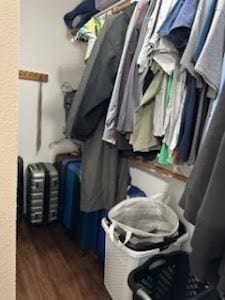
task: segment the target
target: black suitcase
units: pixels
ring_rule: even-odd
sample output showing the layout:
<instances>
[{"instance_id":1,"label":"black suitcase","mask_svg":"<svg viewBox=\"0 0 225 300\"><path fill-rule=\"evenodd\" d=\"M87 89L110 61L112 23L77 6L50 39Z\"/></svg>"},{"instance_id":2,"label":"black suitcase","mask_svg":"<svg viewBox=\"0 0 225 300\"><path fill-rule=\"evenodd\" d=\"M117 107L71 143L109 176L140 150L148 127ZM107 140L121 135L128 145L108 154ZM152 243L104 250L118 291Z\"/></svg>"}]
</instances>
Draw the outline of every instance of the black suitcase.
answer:
<instances>
[{"instance_id":1,"label":"black suitcase","mask_svg":"<svg viewBox=\"0 0 225 300\"><path fill-rule=\"evenodd\" d=\"M22 220L23 216L23 212L24 190L24 178L23 169L24 171L23 163L23 159L20 157L18 157L17 162L17 221L18 225Z\"/></svg>"},{"instance_id":2,"label":"black suitcase","mask_svg":"<svg viewBox=\"0 0 225 300\"><path fill-rule=\"evenodd\" d=\"M28 165L27 171L27 217L30 224L37 225L44 225L50 224L58 220L58 206L59 194L58 173L52 164L46 163L35 163Z\"/></svg>"}]
</instances>

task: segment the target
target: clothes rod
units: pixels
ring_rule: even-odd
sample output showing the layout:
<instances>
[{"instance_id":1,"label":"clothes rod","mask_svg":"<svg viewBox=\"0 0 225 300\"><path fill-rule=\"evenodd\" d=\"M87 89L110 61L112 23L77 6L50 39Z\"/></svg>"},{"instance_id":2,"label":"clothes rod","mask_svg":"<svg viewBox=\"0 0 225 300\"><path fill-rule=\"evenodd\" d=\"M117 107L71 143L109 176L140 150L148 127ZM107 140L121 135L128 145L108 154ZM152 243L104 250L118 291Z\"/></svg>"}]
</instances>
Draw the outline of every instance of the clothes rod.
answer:
<instances>
[{"instance_id":1,"label":"clothes rod","mask_svg":"<svg viewBox=\"0 0 225 300\"><path fill-rule=\"evenodd\" d=\"M47 83L48 81L48 74L41 73L28 71L23 70L19 70L19 79L35 81Z\"/></svg>"},{"instance_id":2,"label":"clothes rod","mask_svg":"<svg viewBox=\"0 0 225 300\"><path fill-rule=\"evenodd\" d=\"M116 2L116 3L102 11L95 15L95 17L97 17L105 14L111 11L111 12L113 15L117 14L121 11L122 11L126 8L131 4L131 0L123 0Z\"/></svg>"}]
</instances>

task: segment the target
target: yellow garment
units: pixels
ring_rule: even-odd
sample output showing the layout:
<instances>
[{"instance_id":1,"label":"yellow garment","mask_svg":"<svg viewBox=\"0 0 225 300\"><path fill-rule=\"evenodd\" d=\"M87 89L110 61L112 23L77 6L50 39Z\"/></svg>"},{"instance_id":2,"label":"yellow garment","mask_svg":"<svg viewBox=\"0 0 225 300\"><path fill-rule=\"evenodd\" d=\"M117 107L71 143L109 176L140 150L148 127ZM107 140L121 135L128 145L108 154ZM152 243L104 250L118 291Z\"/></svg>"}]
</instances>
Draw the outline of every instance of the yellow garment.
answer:
<instances>
[{"instance_id":1,"label":"yellow garment","mask_svg":"<svg viewBox=\"0 0 225 300\"><path fill-rule=\"evenodd\" d=\"M100 15L102 16L93 17L82 27L79 30L79 34L88 38L95 38L98 36L102 29L105 23L106 17L108 16L104 15Z\"/></svg>"},{"instance_id":2,"label":"yellow garment","mask_svg":"<svg viewBox=\"0 0 225 300\"><path fill-rule=\"evenodd\" d=\"M154 102L155 97L159 91L162 83L163 77L163 72L158 66L154 66L152 70L155 75L153 79L141 100L140 103L135 112L134 119L134 124L133 133L130 141L133 146L133 151L147 152L151 149L158 149L160 144L158 139L153 136L153 124L154 110L155 100Z\"/></svg>"}]
</instances>

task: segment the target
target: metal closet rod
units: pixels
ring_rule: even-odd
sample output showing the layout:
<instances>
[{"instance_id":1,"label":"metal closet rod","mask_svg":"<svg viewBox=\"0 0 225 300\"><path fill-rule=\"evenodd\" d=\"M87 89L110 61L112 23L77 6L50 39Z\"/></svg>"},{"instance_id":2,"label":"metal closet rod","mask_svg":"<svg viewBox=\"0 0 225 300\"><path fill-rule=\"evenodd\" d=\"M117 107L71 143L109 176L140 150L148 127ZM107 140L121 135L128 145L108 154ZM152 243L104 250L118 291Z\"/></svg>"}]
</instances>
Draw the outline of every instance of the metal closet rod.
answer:
<instances>
[{"instance_id":1,"label":"metal closet rod","mask_svg":"<svg viewBox=\"0 0 225 300\"><path fill-rule=\"evenodd\" d=\"M95 15L95 17L100 16L106 14L106 13L111 11L113 15L114 14L118 14L121 10L122 11L126 8L131 4L131 0L123 0L116 2L116 3L102 11Z\"/></svg>"}]
</instances>

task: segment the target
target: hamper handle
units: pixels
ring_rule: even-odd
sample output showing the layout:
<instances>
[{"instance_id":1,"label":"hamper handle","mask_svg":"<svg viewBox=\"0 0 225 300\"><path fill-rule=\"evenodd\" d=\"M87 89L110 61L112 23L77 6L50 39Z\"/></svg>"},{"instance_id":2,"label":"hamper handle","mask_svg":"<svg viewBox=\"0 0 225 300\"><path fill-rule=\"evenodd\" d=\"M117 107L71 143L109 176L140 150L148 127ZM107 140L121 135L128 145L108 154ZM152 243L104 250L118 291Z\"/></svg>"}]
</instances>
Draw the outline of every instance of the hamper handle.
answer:
<instances>
[{"instance_id":1,"label":"hamper handle","mask_svg":"<svg viewBox=\"0 0 225 300\"><path fill-rule=\"evenodd\" d=\"M142 300L152 300L152 298L142 289L138 289L136 293L138 297L139 296Z\"/></svg>"},{"instance_id":2,"label":"hamper handle","mask_svg":"<svg viewBox=\"0 0 225 300\"><path fill-rule=\"evenodd\" d=\"M118 246L122 246L126 245L131 238L132 234L132 232L128 231L127 230L124 242L121 242L120 239L116 238L115 237L115 232L116 226L115 224L111 224L109 227L109 236L112 242L117 243Z\"/></svg>"},{"instance_id":3,"label":"hamper handle","mask_svg":"<svg viewBox=\"0 0 225 300\"><path fill-rule=\"evenodd\" d=\"M130 239L132 235L131 231L126 233L126 237L124 241L125 242L121 242L119 239L115 238L115 224L109 224L109 223L106 218L103 218L102 221L102 226L104 230L109 236L112 242L116 243L117 245L121 247L125 245Z\"/></svg>"}]
</instances>

